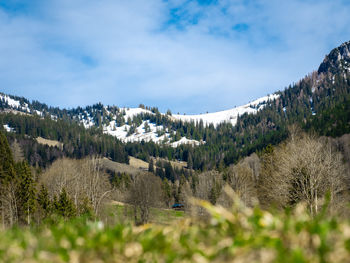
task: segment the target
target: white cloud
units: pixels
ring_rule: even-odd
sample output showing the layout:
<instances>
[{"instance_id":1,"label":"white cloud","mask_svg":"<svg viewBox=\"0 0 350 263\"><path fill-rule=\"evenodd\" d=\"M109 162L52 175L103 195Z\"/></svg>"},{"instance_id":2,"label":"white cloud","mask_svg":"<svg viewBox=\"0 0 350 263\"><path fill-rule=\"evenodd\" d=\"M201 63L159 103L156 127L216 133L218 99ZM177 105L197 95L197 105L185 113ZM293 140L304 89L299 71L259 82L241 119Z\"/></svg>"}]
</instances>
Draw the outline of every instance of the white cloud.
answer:
<instances>
[{"instance_id":1,"label":"white cloud","mask_svg":"<svg viewBox=\"0 0 350 263\"><path fill-rule=\"evenodd\" d=\"M135 106L140 102L165 109L170 108L174 112L195 113L229 108L280 89L316 69L326 53L333 47L350 38L349 17L350 6L341 1L279 1L275 0L257 1L218 1L217 5L200 5L195 2L150 0L146 1L83 1L53 0L43 2L38 10L27 13L15 13L0 11L0 54L0 83L4 92L38 99L49 104L70 107L89 104L100 101L107 104ZM178 8L176 14L181 16L179 21L168 24L170 8ZM237 24L246 26L242 32L232 30Z\"/></svg>"}]
</instances>

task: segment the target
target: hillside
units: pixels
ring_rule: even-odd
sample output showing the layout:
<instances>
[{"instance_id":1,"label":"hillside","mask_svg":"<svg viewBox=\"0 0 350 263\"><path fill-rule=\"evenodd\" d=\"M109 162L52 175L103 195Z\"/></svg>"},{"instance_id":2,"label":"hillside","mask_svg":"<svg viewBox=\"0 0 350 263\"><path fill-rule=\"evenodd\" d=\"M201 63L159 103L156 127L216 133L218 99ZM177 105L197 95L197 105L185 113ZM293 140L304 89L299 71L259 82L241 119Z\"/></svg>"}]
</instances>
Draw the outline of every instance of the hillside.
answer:
<instances>
[{"instance_id":1,"label":"hillside","mask_svg":"<svg viewBox=\"0 0 350 263\"><path fill-rule=\"evenodd\" d=\"M221 112L196 115L180 115L168 113L160 113L156 107L146 107L142 105L138 108L120 108L116 106L105 106L101 103L83 108L80 107L68 110L50 107L45 104L9 95L1 94L0 105L4 117L1 118L2 127L13 137L26 134L35 138L40 136L46 139L56 140L65 145L70 144L70 152L75 152L81 141L76 132L72 138L76 143L68 142L68 137L60 135L53 131L58 120L81 131L81 127L87 128L86 134L105 134L107 139L109 135L118 139L116 143L129 155L148 162L150 157L159 157L171 160L179 160L192 163L192 168L201 170L210 169L224 165L229 165L236 162L241 158L261 150L269 144L277 144L286 138L288 126L294 124L298 124L306 130L315 130L319 135L339 136L350 132L349 121L350 68L350 56L349 50L350 42L346 42L333 50L325 58L318 70L308 75L296 83L272 95L261 98L245 105ZM48 124L50 120L51 133L43 132L41 125ZM112 155L104 150L100 149L96 152L108 158ZM30 121L31 116L35 116L36 122ZM124 159L114 155L113 160Z\"/></svg>"},{"instance_id":2,"label":"hillside","mask_svg":"<svg viewBox=\"0 0 350 263\"><path fill-rule=\"evenodd\" d=\"M144 117L150 115L154 117L158 114L163 118L167 118L171 121L180 121L198 124L200 123L205 126L213 125L215 127L222 123L229 123L235 125L239 116L245 114L254 114L263 109L268 102L278 98L279 95L275 94L260 98L245 105L218 112L195 115L183 115L167 113L159 113L156 108L132 108L121 108L99 104L83 109L79 108L70 110L64 110L54 109L46 107L40 103L35 102L31 103L25 99L3 94L0 94L0 98L4 110L26 114L37 115L41 117L49 116L51 119L55 120L61 116L69 117L74 120L82 124L85 128L98 127L102 126L104 133L109 134L124 142L141 142L142 140L146 142L152 141L156 143L170 143L171 146L176 147L182 144L200 145L205 143L205 141L192 140L185 137L176 140L173 135L177 133L176 129L167 129L161 122L159 126L156 122L152 122ZM142 121L140 125L135 126L136 121L132 120L142 115Z\"/></svg>"}]
</instances>

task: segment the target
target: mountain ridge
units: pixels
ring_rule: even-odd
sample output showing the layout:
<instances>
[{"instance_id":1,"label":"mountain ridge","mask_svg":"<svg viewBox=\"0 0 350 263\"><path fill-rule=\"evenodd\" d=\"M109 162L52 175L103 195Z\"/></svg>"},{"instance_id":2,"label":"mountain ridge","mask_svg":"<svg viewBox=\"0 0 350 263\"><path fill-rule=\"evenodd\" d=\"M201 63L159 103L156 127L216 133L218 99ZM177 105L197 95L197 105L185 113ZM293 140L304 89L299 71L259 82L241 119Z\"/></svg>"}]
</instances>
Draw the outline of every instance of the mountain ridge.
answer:
<instances>
[{"instance_id":1,"label":"mountain ridge","mask_svg":"<svg viewBox=\"0 0 350 263\"><path fill-rule=\"evenodd\" d=\"M37 101L30 102L26 98L4 95L7 99L0 100L0 108L3 112L0 116L1 129L8 129L8 136L16 137L21 136L21 140L25 140L25 134L35 137L39 136L64 143L63 155L73 156L79 158L93 152L108 158L126 160L126 154L148 161L150 157L159 157L180 160L192 163L192 168L203 170L217 168L237 162L241 158L256 152L262 151L269 145L277 145L288 137L288 126L297 125L306 130L314 130L317 134L335 137L350 132L350 70L345 70L343 61L348 61L349 41L341 46L332 50L325 58L321 64L318 71L314 71L299 81L272 95L271 99L264 99L249 103L234 109L243 109L242 113L236 110L236 118L232 118L232 114L225 117L228 121L209 124L203 121L214 113L199 115L173 115L169 112L162 115L156 107L146 107L142 105L138 108L119 108L115 106L105 106L100 103L83 108L79 107L69 110L50 107ZM94 148L90 150L86 140L82 142L80 134L84 130L90 141L94 144ZM105 145L100 145L101 141L115 144L116 149L109 148ZM21 116L17 115L5 114L9 111L21 112ZM73 127L70 132L66 132L62 127L68 128ZM99 137L104 138L99 141L95 141ZM54 128L56 120L58 127ZM123 155L120 159L117 154Z\"/></svg>"},{"instance_id":2,"label":"mountain ridge","mask_svg":"<svg viewBox=\"0 0 350 263\"><path fill-rule=\"evenodd\" d=\"M132 128L128 120L138 115L145 114L158 114L157 108L145 108L144 106L136 108L121 108L114 106L105 106L102 104L96 104L100 110L102 117L106 114L109 116L103 127L104 132L111 135L124 142L130 142L153 141L157 143L166 142L169 138L171 132L158 125L158 126L148 121L144 121L136 128L134 132L129 132ZM214 125L214 127L222 123L230 123L234 126L237 121L237 117L246 113L250 114L254 114L263 108L270 101L279 97L277 93L262 97L244 105L221 111L203 114L191 115L186 115L159 113L163 116L167 116L172 121L178 121L199 123L202 122L204 126ZM78 107L74 109L70 110L49 107L43 110L34 105L42 104L35 101L31 104L26 98L21 98L6 94L0 93L0 100L5 110L10 110L19 111L26 114L35 114L41 117L49 116L53 120L58 118L52 111L47 109L54 109L54 111L73 112L79 109L83 110L76 115L71 116L76 119L87 128L98 126L92 115L87 110L91 108L94 110L94 106L88 106L84 108ZM205 141L190 140L185 137L181 137L180 139L171 143L173 147L183 144L199 145L205 143ZM125 124L123 124L123 121L117 122L120 112L123 116ZM146 130L145 125L150 127L150 131ZM164 133L160 132L164 129Z\"/></svg>"}]
</instances>

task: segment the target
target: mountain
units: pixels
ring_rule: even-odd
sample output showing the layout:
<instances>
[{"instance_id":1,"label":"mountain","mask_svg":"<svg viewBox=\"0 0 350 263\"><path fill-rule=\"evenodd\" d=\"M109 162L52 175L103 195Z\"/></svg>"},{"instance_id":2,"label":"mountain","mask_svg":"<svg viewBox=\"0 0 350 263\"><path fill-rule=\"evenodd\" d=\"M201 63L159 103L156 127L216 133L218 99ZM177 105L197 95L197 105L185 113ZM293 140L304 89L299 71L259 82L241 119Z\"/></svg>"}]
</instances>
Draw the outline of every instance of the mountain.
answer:
<instances>
[{"instance_id":1,"label":"mountain","mask_svg":"<svg viewBox=\"0 0 350 263\"><path fill-rule=\"evenodd\" d=\"M320 135L336 137L350 132L350 53L350 42L346 42L333 50L327 55L317 71L312 72L301 80L285 89L242 106L221 112L196 115L174 115L169 112L161 114L156 107L122 108L115 106L105 106L100 103L83 108L79 107L69 110L50 107L42 103L4 94L0 94L0 123L10 140L21 140L28 159L36 142L25 141L29 138L42 137L46 139L56 140L63 144L63 150L56 149L60 154L47 154L48 148L35 152L36 159L45 164L60 155L78 158L94 153L122 162L128 162L126 155L137 157L147 162L151 156L190 162L190 168L202 170L217 168L237 162L241 158L262 150L270 144L278 144L288 137L288 126L296 124L308 131L313 131ZM36 163L32 159L31 164Z\"/></svg>"},{"instance_id":2,"label":"mountain","mask_svg":"<svg viewBox=\"0 0 350 263\"><path fill-rule=\"evenodd\" d=\"M27 114L34 114L42 117L49 116L53 121L66 115L80 123L86 128L98 127L102 124L103 132L111 135L124 142L139 142L143 141L147 142L152 141L158 143L167 143L174 147L184 144L198 145L206 143L203 140L199 141L187 138L183 136L175 140L176 129L169 129L161 124L149 121L150 115L155 116L159 113L163 118L167 118L171 121L181 121L191 123L201 123L205 126L214 125L215 127L222 123L227 123L236 124L238 116L245 114L254 114L263 108L268 102L278 98L278 94L269 95L258 99L245 105L219 112L196 115L175 115L160 113L157 108L147 109L143 106L136 108L120 108L113 106L105 106L98 104L84 108L78 108L70 110L61 110L57 108L51 108L43 104L36 102L31 103L26 99L0 93L0 103L4 111L11 112L19 112ZM141 116L142 122L133 121L134 117ZM6 123L6 130L12 129ZM137 123L137 126L132 124Z\"/></svg>"},{"instance_id":3,"label":"mountain","mask_svg":"<svg viewBox=\"0 0 350 263\"><path fill-rule=\"evenodd\" d=\"M350 41L344 43L340 46L332 50L330 53L324 60L321 64L318 70L318 74L323 74L327 73L334 74L341 73L345 74L349 72L350 72Z\"/></svg>"}]
</instances>

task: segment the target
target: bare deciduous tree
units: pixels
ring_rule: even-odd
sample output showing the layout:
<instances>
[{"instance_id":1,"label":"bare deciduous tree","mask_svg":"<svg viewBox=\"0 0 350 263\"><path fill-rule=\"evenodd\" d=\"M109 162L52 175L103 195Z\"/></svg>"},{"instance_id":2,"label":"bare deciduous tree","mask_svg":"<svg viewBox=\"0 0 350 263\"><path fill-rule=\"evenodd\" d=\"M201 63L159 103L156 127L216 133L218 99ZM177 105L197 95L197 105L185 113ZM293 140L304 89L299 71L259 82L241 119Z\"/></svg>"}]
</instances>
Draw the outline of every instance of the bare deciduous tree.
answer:
<instances>
[{"instance_id":1,"label":"bare deciduous tree","mask_svg":"<svg viewBox=\"0 0 350 263\"><path fill-rule=\"evenodd\" d=\"M150 210L151 207L159 207L161 203L161 192L162 194L161 185L161 179L150 173L146 173L144 174L134 175L132 182L129 192L129 196L127 202L132 205L134 209L134 213L135 223L139 224L143 224L149 222Z\"/></svg>"},{"instance_id":2,"label":"bare deciduous tree","mask_svg":"<svg viewBox=\"0 0 350 263\"><path fill-rule=\"evenodd\" d=\"M216 203L221 191L222 185L222 175L216 171L208 171L203 173L202 173L197 176L197 182L195 186L193 197L197 199L205 200L209 201L214 204ZM190 207L191 212L193 216L198 217L202 219L206 219L209 216L207 212L203 207L195 205L196 206Z\"/></svg>"},{"instance_id":3,"label":"bare deciduous tree","mask_svg":"<svg viewBox=\"0 0 350 263\"><path fill-rule=\"evenodd\" d=\"M74 203L78 208L81 206L88 200L96 216L99 213L100 207L103 202L108 196L111 193L112 189L107 176L102 169L101 163L101 159L97 157L92 157L81 160L75 160L64 158L56 161L52 165L42 176L41 180L47 187L51 196L55 195L58 196L64 187Z\"/></svg>"},{"instance_id":4,"label":"bare deciduous tree","mask_svg":"<svg viewBox=\"0 0 350 263\"><path fill-rule=\"evenodd\" d=\"M17 187L16 182L12 181L9 182L5 184L0 184L1 197L0 201L1 205L1 209L2 225L4 229L5 227L6 226L11 226L17 223L18 221L18 209L16 193L16 189Z\"/></svg>"},{"instance_id":5,"label":"bare deciduous tree","mask_svg":"<svg viewBox=\"0 0 350 263\"><path fill-rule=\"evenodd\" d=\"M106 174L102 171L101 160L100 158L93 157L84 160L81 164L81 169L82 177L80 183L83 187L82 191L86 194L87 197L91 204L95 214L98 214L101 203L107 196L112 190Z\"/></svg>"},{"instance_id":6,"label":"bare deciduous tree","mask_svg":"<svg viewBox=\"0 0 350 263\"><path fill-rule=\"evenodd\" d=\"M213 188L214 189L215 188L215 184L221 184L221 176L218 172L214 171L208 171L198 175L198 182L196 185L194 197L204 200L209 200L210 195Z\"/></svg>"},{"instance_id":7,"label":"bare deciduous tree","mask_svg":"<svg viewBox=\"0 0 350 263\"><path fill-rule=\"evenodd\" d=\"M273 152L264 156L262 171L259 180L259 193L260 199L264 204L273 203L279 207L283 207L294 204L301 201L305 202L311 214L315 215L324 201L323 199L328 191L330 194L330 208L334 210L339 202L339 199L344 198L344 194L346 189L345 172L345 167L342 161L342 157L340 153L333 150L329 144L325 144L321 140L309 135L304 134L297 136L292 136L287 143L275 148Z\"/></svg>"},{"instance_id":8,"label":"bare deciduous tree","mask_svg":"<svg viewBox=\"0 0 350 263\"><path fill-rule=\"evenodd\" d=\"M11 145L10 146L12 152L13 158L15 162L20 162L24 160L24 156L23 151L20 145L16 139L15 139Z\"/></svg>"},{"instance_id":9,"label":"bare deciduous tree","mask_svg":"<svg viewBox=\"0 0 350 263\"><path fill-rule=\"evenodd\" d=\"M228 169L227 176L227 182L228 186L232 188L235 193L240 199L243 204L247 206L251 206L257 202L257 196L255 179L253 170L245 163L239 163L238 165L232 166ZM232 206L233 198L229 198L223 190L218 202L223 206L228 207Z\"/></svg>"},{"instance_id":10,"label":"bare deciduous tree","mask_svg":"<svg viewBox=\"0 0 350 263\"><path fill-rule=\"evenodd\" d=\"M64 187L73 198L74 196L76 186L75 182L79 180L78 179L80 172L78 174L78 163L79 161L66 158L62 158L54 162L42 175L40 179L46 186L51 196L55 195L58 196L61 192Z\"/></svg>"}]
</instances>

